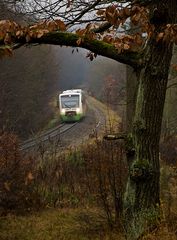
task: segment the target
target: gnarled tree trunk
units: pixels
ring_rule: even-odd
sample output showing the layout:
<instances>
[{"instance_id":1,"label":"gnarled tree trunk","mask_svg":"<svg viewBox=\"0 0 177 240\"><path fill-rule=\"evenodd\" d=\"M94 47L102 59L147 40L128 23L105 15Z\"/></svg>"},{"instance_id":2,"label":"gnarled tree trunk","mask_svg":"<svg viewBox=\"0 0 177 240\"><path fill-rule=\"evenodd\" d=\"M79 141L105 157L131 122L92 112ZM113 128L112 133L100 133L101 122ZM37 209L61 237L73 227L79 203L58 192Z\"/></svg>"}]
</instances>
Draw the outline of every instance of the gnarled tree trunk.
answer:
<instances>
[{"instance_id":1,"label":"gnarled tree trunk","mask_svg":"<svg viewBox=\"0 0 177 240\"><path fill-rule=\"evenodd\" d=\"M129 164L130 172L125 197L125 214L127 234L130 240L137 239L149 225L155 224L157 219L159 216L159 184L160 180L159 153L159 144L164 103L170 63L172 55L172 50L173 44L170 42L156 41L156 34L158 34L158 29L147 45L144 56L144 66L140 73L138 90L136 103L135 114L133 122L131 138L132 142L132 147L134 151L133 158L131 157ZM133 152L131 148L131 153Z\"/></svg>"}]
</instances>

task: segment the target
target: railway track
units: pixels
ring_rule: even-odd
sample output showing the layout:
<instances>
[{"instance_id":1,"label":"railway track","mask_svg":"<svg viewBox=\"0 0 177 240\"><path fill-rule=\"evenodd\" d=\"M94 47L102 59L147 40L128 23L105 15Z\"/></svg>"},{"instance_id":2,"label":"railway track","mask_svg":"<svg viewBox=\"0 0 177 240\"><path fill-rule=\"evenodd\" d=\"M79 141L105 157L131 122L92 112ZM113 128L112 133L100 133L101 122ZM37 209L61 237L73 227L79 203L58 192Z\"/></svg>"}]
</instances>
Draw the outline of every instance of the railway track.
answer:
<instances>
[{"instance_id":1,"label":"railway track","mask_svg":"<svg viewBox=\"0 0 177 240\"><path fill-rule=\"evenodd\" d=\"M74 127L79 122L74 122L76 123L61 124L58 126L52 129L48 130L44 132L39 135L24 141L20 144L20 149L21 151L25 151L33 148L41 144L42 143L49 141L52 139L56 138L56 137L60 136L68 131Z\"/></svg>"},{"instance_id":2,"label":"railway track","mask_svg":"<svg viewBox=\"0 0 177 240\"><path fill-rule=\"evenodd\" d=\"M62 144L65 145L65 142L67 146L72 145L76 145L82 143L83 140L87 140L91 136L93 136L104 135L102 134L105 130L107 119L106 120L107 113L105 108L106 107L97 100L92 97L88 96L87 99L88 110L89 110L87 114L88 114L84 120L80 122L70 123L64 124L64 123L52 129L48 130L33 138L27 140L21 143L20 147L21 151L25 151L37 149L39 146L48 142L48 143L52 140L57 141L58 139L62 140Z\"/></svg>"}]
</instances>

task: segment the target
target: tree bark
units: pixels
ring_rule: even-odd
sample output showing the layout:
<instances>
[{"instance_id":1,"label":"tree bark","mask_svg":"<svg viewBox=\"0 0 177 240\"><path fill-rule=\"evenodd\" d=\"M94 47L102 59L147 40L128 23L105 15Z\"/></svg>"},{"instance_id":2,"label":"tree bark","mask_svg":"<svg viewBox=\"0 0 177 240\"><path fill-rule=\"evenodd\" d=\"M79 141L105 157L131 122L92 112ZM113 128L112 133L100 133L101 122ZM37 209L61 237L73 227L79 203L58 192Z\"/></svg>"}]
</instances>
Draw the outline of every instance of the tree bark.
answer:
<instances>
[{"instance_id":1,"label":"tree bark","mask_svg":"<svg viewBox=\"0 0 177 240\"><path fill-rule=\"evenodd\" d=\"M160 190L159 185L160 180L159 151L159 143L161 130L161 126L165 96L168 78L168 74L172 53L173 44L170 42L156 42L156 34L158 34L158 28L147 45L144 56L144 66L141 71L138 81L139 82L136 103L135 114L133 122L131 138L132 142L132 147L134 150L134 155L129 158L128 156L129 164L129 170L130 172L125 195L124 210L125 208L125 223L128 239L137 239L144 231L147 227L153 225L159 217L159 196Z\"/></svg>"},{"instance_id":2,"label":"tree bark","mask_svg":"<svg viewBox=\"0 0 177 240\"><path fill-rule=\"evenodd\" d=\"M137 78L138 80L137 72L131 67L127 65L126 68L126 86L127 98L126 115L126 130L127 132L131 132L132 130L133 116L134 118L135 112L136 100L138 84Z\"/></svg>"},{"instance_id":3,"label":"tree bark","mask_svg":"<svg viewBox=\"0 0 177 240\"><path fill-rule=\"evenodd\" d=\"M157 42L157 36L163 29L166 24L171 24L176 22L177 5L175 0L165 1L167 0L163 0L159 1L152 1L150 8L150 21L154 26L154 31L145 48L143 65L138 80L138 88L135 111L132 128L132 131L129 138L129 148L130 156L128 153L129 175L124 201L125 230L126 228L127 238L132 240L137 239L144 233L147 228L155 226L160 216L159 214L160 196L160 177L159 154L159 145L163 112L166 90L168 79L168 75L172 54L173 44L171 40L165 41L161 40Z\"/></svg>"}]
</instances>

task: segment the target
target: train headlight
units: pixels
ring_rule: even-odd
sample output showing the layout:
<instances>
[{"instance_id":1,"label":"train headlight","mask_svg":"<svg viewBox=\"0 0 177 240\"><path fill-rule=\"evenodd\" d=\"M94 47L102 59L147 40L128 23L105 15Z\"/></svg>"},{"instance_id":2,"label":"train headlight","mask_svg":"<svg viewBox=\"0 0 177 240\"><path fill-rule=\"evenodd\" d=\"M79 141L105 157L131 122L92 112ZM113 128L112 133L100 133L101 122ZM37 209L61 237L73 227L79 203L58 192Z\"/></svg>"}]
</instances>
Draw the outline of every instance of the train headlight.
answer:
<instances>
[{"instance_id":1,"label":"train headlight","mask_svg":"<svg viewBox=\"0 0 177 240\"><path fill-rule=\"evenodd\" d=\"M65 114L65 109L61 109L61 113L64 114Z\"/></svg>"},{"instance_id":2,"label":"train headlight","mask_svg":"<svg viewBox=\"0 0 177 240\"><path fill-rule=\"evenodd\" d=\"M76 108L76 113L79 114L80 112L80 108Z\"/></svg>"}]
</instances>

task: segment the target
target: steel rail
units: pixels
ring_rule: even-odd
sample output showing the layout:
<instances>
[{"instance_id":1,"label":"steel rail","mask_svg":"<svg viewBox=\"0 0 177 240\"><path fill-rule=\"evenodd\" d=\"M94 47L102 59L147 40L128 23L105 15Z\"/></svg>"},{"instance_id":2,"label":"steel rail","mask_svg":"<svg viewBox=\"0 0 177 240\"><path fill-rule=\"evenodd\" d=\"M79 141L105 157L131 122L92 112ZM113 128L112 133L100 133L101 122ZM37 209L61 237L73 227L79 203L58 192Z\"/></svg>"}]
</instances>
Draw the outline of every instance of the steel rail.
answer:
<instances>
[{"instance_id":1,"label":"steel rail","mask_svg":"<svg viewBox=\"0 0 177 240\"><path fill-rule=\"evenodd\" d=\"M49 141L53 138L59 136L60 136L64 133L68 131L75 126L78 122L74 122L76 123L62 124L60 124L60 125L56 127L46 131L39 135L24 141L20 144L20 150L23 151L27 150L31 148L33 148L41 143Z\"/></svg>"},{"instance_id":2,"label":"steel rail","mask_svg":"<svg viewBox=\"0 0 177 240\"><path fill-rule=\"evenodd\" d=\"M77 122L73 123L64 124L66 123L64 123L57 126L51 129L47 130L39 135L35 136L34 137L24 141L20 144L20 150L22 151L26 151L26 150L35 148L36 146L40 146L42 143L49 142L53 139L59 137L63 134L68 131L75 126L75 125L79 123ZM105 126L106 119L105 114L101 108L97 103L92 101L92 97L88 97L87 102L87 107L88 105L90 109L94 111L95 119L95 126L93 126L92 132L96 134L101 130L99 129L103 129L103 126Z\"/></svg>"}]
</instances>

